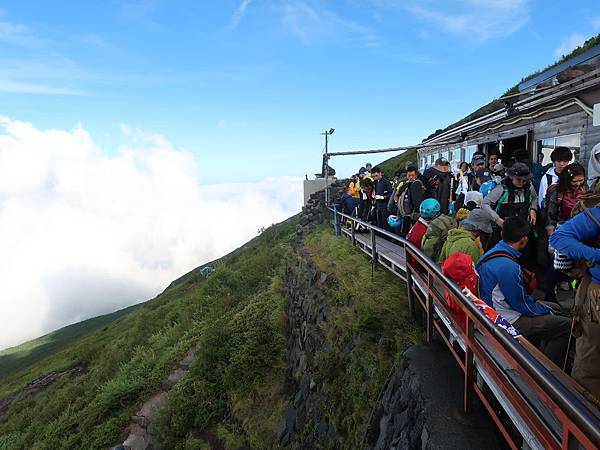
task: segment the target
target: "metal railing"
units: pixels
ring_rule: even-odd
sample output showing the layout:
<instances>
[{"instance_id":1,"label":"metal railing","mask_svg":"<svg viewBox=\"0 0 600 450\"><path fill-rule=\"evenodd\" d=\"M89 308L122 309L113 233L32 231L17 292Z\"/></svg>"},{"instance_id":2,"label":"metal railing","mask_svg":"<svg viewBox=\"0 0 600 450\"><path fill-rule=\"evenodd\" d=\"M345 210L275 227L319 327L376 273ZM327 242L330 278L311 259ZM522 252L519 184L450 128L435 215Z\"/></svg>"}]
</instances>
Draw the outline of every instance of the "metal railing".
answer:
<instances>
[{"instance_id":1,"label":"metal railing","mask_svg":"<svg viewBox=\"0 0 600 450\"><path fill-rule=\"evenodd\" d=\"M435 329L443 339L464 373L464 411L469 412L474 393L478 396L512 449L520 448L517 437L497 411L498 403L504 408L529 447L551 449L600 448L600 415L596 407L586 399L584 390L560 369L524 338L515 339L504 330L493 324L461 290L458 286L445 276L437 265L409 241L390 232L329 207L337 235L344 234L356 245L358 240L356 233L358 224L367 229L370 235L365 245L370 244L372 265L376 265L378 260L377 235L385 238L404 248L406 261L405 272L408 294L408 306L413 317L417 315L416 305L420 305L425 317L427 341L432 341ZM466 325L460 325L446 303L444 293L454 299L466 315ZM349 224L350 230L342 229L342 218ZM480 374L480 381L476 382L476 374ZM484 389L482 378L487 385L488 389ZM494 399L488 394L492 391Z\"/></svg>"}]
</instances>

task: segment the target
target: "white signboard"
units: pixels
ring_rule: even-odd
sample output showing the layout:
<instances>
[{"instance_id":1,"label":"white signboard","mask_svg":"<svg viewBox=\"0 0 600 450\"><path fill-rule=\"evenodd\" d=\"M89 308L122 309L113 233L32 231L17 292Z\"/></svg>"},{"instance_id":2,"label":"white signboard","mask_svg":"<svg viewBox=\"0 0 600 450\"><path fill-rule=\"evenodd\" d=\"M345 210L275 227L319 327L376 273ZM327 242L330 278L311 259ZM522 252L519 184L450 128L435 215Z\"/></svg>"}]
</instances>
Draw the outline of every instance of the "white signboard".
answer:
<instances>
[{"instance_id":1,"label":"white signboard","mask_svg":"<svg viewBox=\"0 0 600 450\"><path fill-rule=\"evenodd\" d=\"M593 126L600 126L600 103L598 103L594 105L593 112Z\"/></svg>"}]
</instances>

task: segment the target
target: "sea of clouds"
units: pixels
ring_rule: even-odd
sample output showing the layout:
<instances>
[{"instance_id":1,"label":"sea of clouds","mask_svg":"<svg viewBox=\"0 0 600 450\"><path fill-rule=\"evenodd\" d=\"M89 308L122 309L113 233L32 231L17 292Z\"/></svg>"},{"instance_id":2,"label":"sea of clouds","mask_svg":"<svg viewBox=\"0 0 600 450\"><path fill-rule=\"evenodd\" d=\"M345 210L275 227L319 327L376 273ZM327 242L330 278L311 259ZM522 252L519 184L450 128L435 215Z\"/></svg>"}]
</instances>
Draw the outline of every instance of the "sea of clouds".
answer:
<instances>
[{"instance_id":1,"label":"sea of clouds","mask_svg":"<svg viewBox=\"0 0 600 450\"><path fill-rule=\"evenodd\" d=\"M161 135L149 136L126 126L122 127L130 144L121 146L116 154L108 154L95 143L89 133L79 125L72 130L38 129L32 124L0 117L0 349L12 346L71 323L119 309L151 298L160 292L173 280L199 265L229 252L256 235L259 228L285 219L299 211L302 203L302 179L289 177L267 179L257 182L202 185L194 156L190 152L175 148Z\"/></svg>"}]
</instances>

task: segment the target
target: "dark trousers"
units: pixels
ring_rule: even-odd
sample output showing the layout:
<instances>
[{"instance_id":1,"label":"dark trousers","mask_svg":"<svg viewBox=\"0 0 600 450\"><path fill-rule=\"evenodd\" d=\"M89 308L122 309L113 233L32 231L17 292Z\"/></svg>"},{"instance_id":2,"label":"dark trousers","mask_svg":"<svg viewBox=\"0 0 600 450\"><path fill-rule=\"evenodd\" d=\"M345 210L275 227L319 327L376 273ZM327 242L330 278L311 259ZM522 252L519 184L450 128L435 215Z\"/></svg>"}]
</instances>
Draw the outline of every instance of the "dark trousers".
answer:
<instances>
[{"instance_id":1,"label":"dark trousers","mask_svg":"<svg viewBox=\"0 0 600 450\"><path fill-rule=\"evenodd\" d=\"M391 232L391 228L388 224L387 219L389 215L389 213L386 206L377 206L376 212L377 218L377 226L381 228L383 228Z\"/></svg>"},{"instance_id":2,"label":"dark trousers","mask_svg":"<svg viewBox=\"0 0 600 450\"><path fill-rule=\"evenodd\" d=\"M543 353L557 365L562 368L565 359L571 327L571 319L566 317L552 314L546 314L544 315L532 317L522 316L513 323L514 327L526 338L536 345Z\"/></svg>"},{"instance_id":3,"label":"dark trousers","mask_svg":"<svg viewBox=\"0 0 600 450\"><path fill-rule=\"evenodd\" d=\"M554 269L553 262L553 257L549 255L548 266L547 265L545 288L545 300L547 301L556 302L556 296L555 289L558 283L562 281L570 281L570 278L565 274L558 270Z\"/></svg>"}]
</instances>

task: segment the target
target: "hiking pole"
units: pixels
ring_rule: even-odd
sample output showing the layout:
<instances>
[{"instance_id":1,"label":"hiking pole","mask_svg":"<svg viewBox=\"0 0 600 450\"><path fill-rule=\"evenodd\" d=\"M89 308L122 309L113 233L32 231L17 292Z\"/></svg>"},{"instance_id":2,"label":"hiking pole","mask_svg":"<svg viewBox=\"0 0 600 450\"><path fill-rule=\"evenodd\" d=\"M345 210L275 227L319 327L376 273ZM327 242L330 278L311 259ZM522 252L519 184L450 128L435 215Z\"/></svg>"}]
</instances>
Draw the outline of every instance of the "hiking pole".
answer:
<instances>
[{"instance_id":1,"label":"hiking pole","mask_svg":"<svg viewBox=\"0 0 600 450\"><path fill-rule=\"evenodd\" d=\"M566 367L569 356L570 349L573 336L573 333L575 325L576 318L573 315L570 331L568 343L564 362L563 367L563 371L566 371Z\"/></svg>"}]
</instances>

